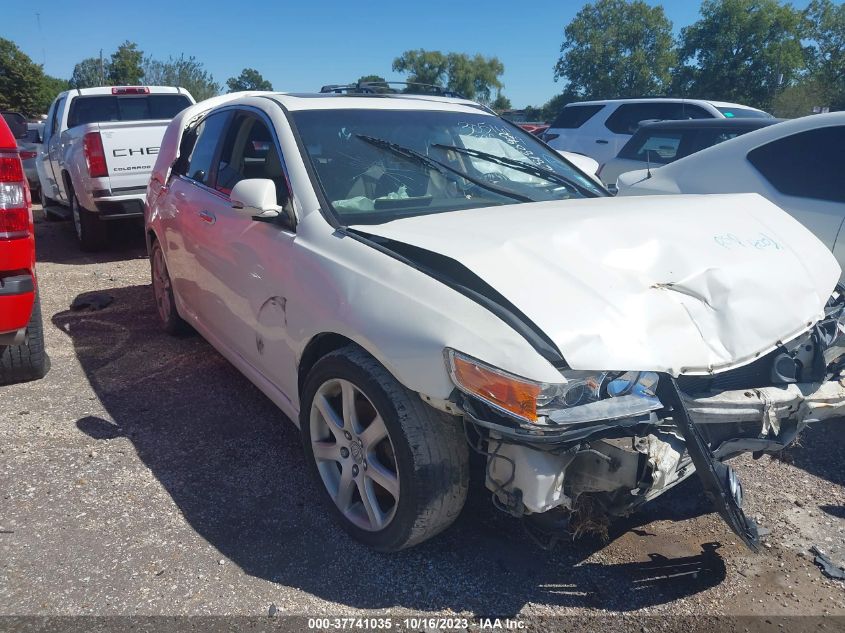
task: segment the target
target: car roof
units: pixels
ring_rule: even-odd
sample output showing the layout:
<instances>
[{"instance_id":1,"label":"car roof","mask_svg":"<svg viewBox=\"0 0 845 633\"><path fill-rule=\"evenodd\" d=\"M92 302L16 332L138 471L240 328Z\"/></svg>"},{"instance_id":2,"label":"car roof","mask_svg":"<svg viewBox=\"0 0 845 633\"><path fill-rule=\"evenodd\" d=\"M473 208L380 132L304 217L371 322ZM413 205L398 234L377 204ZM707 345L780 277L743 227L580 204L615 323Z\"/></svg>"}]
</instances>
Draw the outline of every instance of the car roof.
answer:
<instances>
[{"instance_id":1,"label":"car roof","mask_svg":"<svg viewBox=\"0 0 845 633\"><path fill-rule=\"evenodd\" d=\"M611 99L603 100L580 101L569 103L566 107L578 105L598 105L636 103L650 103L657 102L680 103L703 104L708 104L718 108L736 108L752 110L757 110L759 109L741 104L703 99L693 99L674 97L643 97L641 98Z\"/></svg>"},{"instance_id":2,"label":"car roof","mask_svg":"<svg viewBox=\"0 0 845 633\"><path fill-rule=\"evenodd\" d=\"M112 95L112 86L101 87L79 88L66 91L63 94L74 96L105 95ZM149 89L149 94L185 94L186 90L180 87L166 86L142 86ZM122 96L132 97L135 96L146 96L143 94L127 94ZM121 87L141 87L139 86L118 86Z\"/></svg>"},{"instance_id":3,"label":"car roof","mask_svg":"<svg viewBox=\"0 0 845 633\"><path fill-rule=\"evenodd\" d=\"M400 94L394 93L359 94L317 93L287 93L283 92L265 93L251 92L248 96L266 96L278 102L290 111L340 109L375 109L394 110L398 109L419 110L435 110L459 112L480 112L496 116L493 112L480 104L467 99L429 95Z\"/></svg>"},{"instance_id":4,"label":"car roof","mask_svg":"<svg viewBox=\"0 0 845 633\"><path fill-rule=\"evenodd\" d=\"M665 120L643 123L638 130L676 130L699 129L756 129L784 121L784 119L768 118L709 118L703 119Z\"/></svg>"},{"instance_id":5,"label":"car roof","mask_svg":"<svg viewBox=\"0 0 845 633\"><path fill-rule=\"evenodd\" d=\"M775 125L760 128L679 159L660 168L662 173L671 174L675 170L682 170L687 169L697 161L708 161L712 160L721 161L727 164L734 155L743 157L751 150L775 140L801 132L824 127L845 125L845 111L831 113L811 115L783 121Z\"/></svg>"}]
</instances>

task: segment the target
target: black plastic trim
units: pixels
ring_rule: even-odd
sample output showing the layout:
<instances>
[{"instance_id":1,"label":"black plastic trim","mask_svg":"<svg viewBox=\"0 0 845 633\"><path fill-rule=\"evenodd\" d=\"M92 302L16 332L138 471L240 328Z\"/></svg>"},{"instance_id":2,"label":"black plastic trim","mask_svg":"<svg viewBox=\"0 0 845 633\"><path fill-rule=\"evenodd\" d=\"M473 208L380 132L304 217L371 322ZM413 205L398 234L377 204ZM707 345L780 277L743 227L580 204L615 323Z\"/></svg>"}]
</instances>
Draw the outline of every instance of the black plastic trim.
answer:
<instances>
[{"instance_id":1,"label":"black plastic trim","mask_svg":"<svg viewBox=\"0 0 845 633\"><path fill-rule=\"evenodd\" d=\"M6 296L30 293L35 291L35 285L32 275L27 274L4 277L0 277L0 296Z\"/></svg>"}]
</instances>

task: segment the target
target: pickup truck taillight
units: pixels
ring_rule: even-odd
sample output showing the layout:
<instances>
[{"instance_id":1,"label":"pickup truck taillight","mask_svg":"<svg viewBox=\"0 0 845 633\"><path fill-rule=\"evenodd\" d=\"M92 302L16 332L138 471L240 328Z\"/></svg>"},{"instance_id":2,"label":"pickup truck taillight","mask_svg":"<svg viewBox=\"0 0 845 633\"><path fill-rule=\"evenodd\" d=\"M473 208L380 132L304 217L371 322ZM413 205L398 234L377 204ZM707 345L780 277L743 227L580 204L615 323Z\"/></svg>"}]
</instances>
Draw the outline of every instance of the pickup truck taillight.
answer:
<instances>
[{"instance_id":1,"label":"pickup truck taillight","mask_svg":"<svg viewBox=\"0 0 845 633\"><path fill-rule=\"evenodd\" d=\"M83 151L90 177L105 177L108 175L103 145L101 137L99 132L89 132L84 135L83 140Z\"/></svg>"},{"instance_id":2,"label":"pickup truck taillight","mask_svg":"<svg viewBox=\"0 0 845 633\"><path fill-rule=\"evenodd\" d=\"M8 152L0 151L0 240L9 240L30 237L32 229L32 220L28 186L24 177L22 165L17 152Z\"/></svg>"}]
</instances>

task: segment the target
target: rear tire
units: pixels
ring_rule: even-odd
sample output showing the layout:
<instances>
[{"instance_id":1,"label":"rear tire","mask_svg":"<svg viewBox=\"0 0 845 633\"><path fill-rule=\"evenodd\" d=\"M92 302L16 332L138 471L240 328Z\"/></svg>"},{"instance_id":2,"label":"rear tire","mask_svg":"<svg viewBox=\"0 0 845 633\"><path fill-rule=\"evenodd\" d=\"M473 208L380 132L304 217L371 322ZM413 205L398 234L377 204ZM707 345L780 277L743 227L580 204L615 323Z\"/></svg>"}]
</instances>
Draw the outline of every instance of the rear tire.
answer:
<instances>
[{"instance_id":1,"label":"rear tire","mask_svg":"<svg viewBox=\"0 0 845 633\"><path fill-rule=\"evenodd\" d=\"M378 551L393 552L421 543L447 528L458 516L465 502L469 479L468 452L461 425L455 418L439 412L423 402L419 395L405 388L375 359L358 346L350 345L327 355L316 363L305 381L300 417L300 428L307 461L329 510L351 536Z\"/></svg>"},{"instance_id":2,"label":"rear tire","mask_svg":"<svg viewBox=\"0 0 845 633\"><path fill-rule=\"evenodd\" d=\"M105 227L100 219L98 214L89 211L81 206L75 192L71 192L71 210L76 236L82 250L88 252L94 252L102 250L105 246L106 238Z\"/></svg>"},{"instance_id":3,"label":"rear tire","mask_svg":"<svg viewBox=\"0 0 845 633\"><path fill-rule=\"evenodd\" d=\"M18 345L8 346L0 349L0 383L5 384L40 379L46 374L48 366L44 343L43 325L39 297L36 293L31 316L26 331L24 342Z\"/></svg>"},{"instance_id":4,"label":"rear tire","mask_svg":"<svg viewBox=\"0 0 845 633\"><path fill-rule=\"evenodd\" d=\"M171 281L164 257L163 250L157 239L151 243L150 251L151 273L154 298L159 319L163 329L169 334L176 336L188 333L192 328L182 319L177 310Z\"/></svg>"}]
</instances>

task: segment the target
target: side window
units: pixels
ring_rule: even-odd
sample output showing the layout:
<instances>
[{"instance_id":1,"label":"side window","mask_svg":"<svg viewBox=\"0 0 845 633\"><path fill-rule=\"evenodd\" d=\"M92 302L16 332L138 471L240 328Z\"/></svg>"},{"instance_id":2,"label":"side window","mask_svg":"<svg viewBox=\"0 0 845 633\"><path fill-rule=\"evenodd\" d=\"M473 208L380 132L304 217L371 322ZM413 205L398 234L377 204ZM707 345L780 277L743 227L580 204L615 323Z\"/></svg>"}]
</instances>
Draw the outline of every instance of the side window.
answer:
<instances>
[{"instance_id":1,"label":"side window","mask_svg":"<svg viewBox=\"0 0 845 633\"><path fill-rule=\"evenodd\" d=\"M216 186L217 190L228 195L234 186L241 180L262 178L272 180L276 186L277 200L281 204L287 196L287 183L280 154L267 123L259 117L249 113L240 113L235 116L227 134L218 160Z\"/></svg>"},{"instance_id":2,"label":"side window","mask_svg":"<svg viewBox=\"0 0 845 633\"><path fill-rule=\"evenodd\" d=\"M64 102L64 98L54 101L51 111L48 116L49 126L48 132L45 136L45 140L53 136L58 133L58 115Z\"/></svg>"},{"instance_id":3,"label":"side window","mask_svg":"<svg viewBox=\"0 0 845 633\"><path fill-rule=\"evenodd\" d=\"M845 202L845 180L841 173L841 166L845 157L845 126L833 126L809 130L770 142L749 152L746 158L775 189L786 195L840 202Z\"/></svg>"},{"instance_id":4,"label":"side window","mask_svg":"<svg viewBox=\"0 0 845 633\"><path fill-rule=\"evenodd\" d=\"M565 107L555 119L549 128L576 129L582 126L596 114L606 106L603 105L571 105Z\"/></svg>"},{"instance_id":5,"label":"side window","mask_svg":"<svg viewBox=\"0 0 845 633\"><path fill-rule=\"evenodd\" d=\"M605 124L608 129L617 134L633 134L639 126L640 122L648 120L679 120L709 118L714 118L707 111L697 105L679 102L661 102L657 101L652 103L631 103L621 105L608 119Z\"/></svg>"},{"instance_id":6,"label":"side window","mask_svg":"<svg viewBox=\"0 0 845 633\"><path fill-rule=\"evenodd\" d=\"M212 114L202 121L192 133L194 140L185 161L185 171L180 173L195 181L212 186L214 174L212 168L221 137L229 117L229 112L221 112ZM180 155L183 149L188 150L188 146L180 149Z\"/></svg>"}]
</instances>

